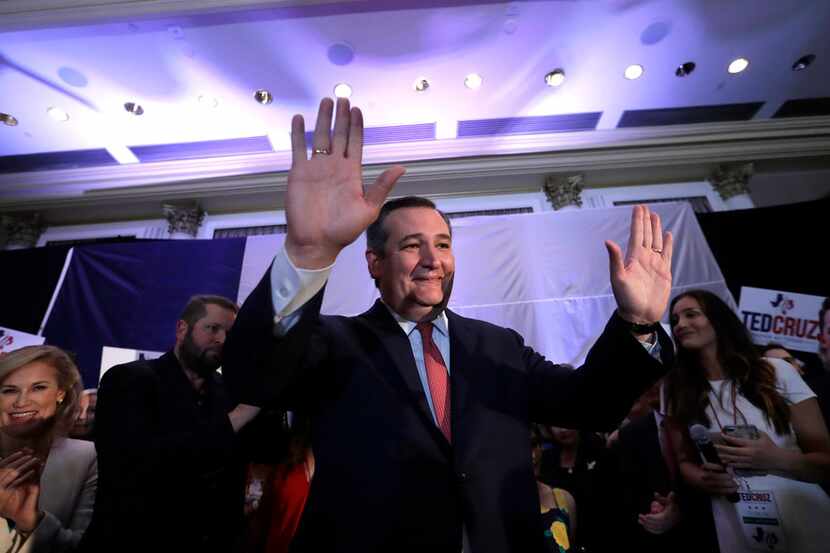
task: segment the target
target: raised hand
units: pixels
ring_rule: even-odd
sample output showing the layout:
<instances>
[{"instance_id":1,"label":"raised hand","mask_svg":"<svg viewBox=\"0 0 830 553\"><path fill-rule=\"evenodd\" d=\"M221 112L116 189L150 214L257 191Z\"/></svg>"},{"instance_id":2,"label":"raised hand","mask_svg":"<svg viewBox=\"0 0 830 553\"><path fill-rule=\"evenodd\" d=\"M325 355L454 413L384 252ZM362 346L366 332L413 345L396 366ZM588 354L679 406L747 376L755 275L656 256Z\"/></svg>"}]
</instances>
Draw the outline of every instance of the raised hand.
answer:
<instances>
[{"instance_id":1,"label":"raised hand","mask_svg":"<svg viewBox=\"0 0 830 553\"><path fill-rule=\"evenodd\" d=\"M364 189L362 175L363 120L359 108L350 108L348 99L338 98L333 135L330 139L333 101L326 97L320 104L313 140L312 154L309 160L306 151L304 119L296 114L292 121L292 166L288 176L286 199L287 235L285 243L286 252L296 266L307 269L318 269L332 264L340 251L354 240L375 220L386 197L405 170L402 166L394 166L384 171L373 184Z\"/></svg>"},{"instance_id":2,"label":"raised hand","mask_svg":"<svg viewBox=\"0 0 830 553\"><path fill-rule=\"evenodd\" d=\"M625 257L617 244L610 240L605 242L609 254L612 289L617 302L619 315L629 321L642 324L652 323L660 320L667 307L672 282L671 265L673 242L671 232L663 233L659 216L649 210L646 206L639 205L634 207L627 250Z\"/></svg>"},{"instance_id":3,"label":"raised hand","mask_svg":"<svg viewBox=\"0 0 830 553\"><path fill-rule=\"evenodd\" d=\"M28 450L20 450L0 460L0 516L13 521L21 531L31 532L38 523L38 502L40 490L39 480L42 462Z\"/></svg>"}]
</instances>

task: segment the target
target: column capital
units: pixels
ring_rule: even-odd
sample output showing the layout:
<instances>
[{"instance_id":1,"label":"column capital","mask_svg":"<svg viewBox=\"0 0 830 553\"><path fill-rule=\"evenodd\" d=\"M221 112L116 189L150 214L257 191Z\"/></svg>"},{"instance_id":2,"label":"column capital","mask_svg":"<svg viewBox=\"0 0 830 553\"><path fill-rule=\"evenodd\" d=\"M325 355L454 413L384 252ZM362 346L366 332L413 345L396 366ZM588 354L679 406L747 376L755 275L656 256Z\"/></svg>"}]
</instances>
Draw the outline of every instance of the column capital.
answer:
<instances>
[{"instance_id":1,"label":"column capital","mask_svg":"<svg viewBox=\"0 0 830 553\"><path fill-rule=\"evenodd\" d=\"M38 213L33 214L17 215L4 215L0 216L0 226L3 228L1 234L5 235L5 249L10 250L36 247L41 235L46 227L42 222Z\"/></svg>"},{"instance_id":2,"label":"column capital","mask_svg":"<svg viewBox=\"0 0 830 553\"><path fill-rule=\"evenodd\" d=\"M554 210L558 210L569 207L581 208L582 204L581 193L583 189L584 176L581 174L573 175L550 175L545 178L545 182L543 186L543 191Z\"/></svg>"},{"instance_id":3,"label":"column capital","mask_svg":"<svg viewBox=\"0 0 830 553\"><path fill-rule=\"evenodd\" d=\"M754 172L754 162L734 164L725 164L718 167L707 179L713 188L725 202L737 196L746 195L750 194L749 181Z\"/></svg>"},{"instance_id":4,"label":"column capital","mask_svg":"<svg viewBox=\"0 0 830 553\"><path fill-rule=\"evenodd\" d=\"M171 238L195 238L204 219L205 213L198 204L196 205L187 206L168 204L163 204L162 208L164 216L168 223L168 232Z\"/></svg>"}]
</instances>

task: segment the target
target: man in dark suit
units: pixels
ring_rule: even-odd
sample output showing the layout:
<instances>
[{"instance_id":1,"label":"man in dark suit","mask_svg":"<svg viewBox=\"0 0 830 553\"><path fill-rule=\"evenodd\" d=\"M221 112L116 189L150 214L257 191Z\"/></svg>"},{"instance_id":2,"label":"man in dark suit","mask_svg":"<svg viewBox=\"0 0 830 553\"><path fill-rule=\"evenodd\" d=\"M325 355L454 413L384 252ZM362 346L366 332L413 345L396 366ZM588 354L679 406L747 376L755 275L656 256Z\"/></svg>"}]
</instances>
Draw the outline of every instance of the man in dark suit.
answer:
<instances>
[{"instance_id":1,"label":"man in dark suit","mask_svg":"<svg viewBox=\"0 0 830 553\"><path fill-rule=\"evenodd\" d=\"M364 191L361 172L362 115L345 100L338 100L334 129L330 135L333 104L326 98L319 109L311 159L307 158L302 117L296 116L292 123L293 162L286 195L287 238L266 275L244 304L226 347L225 375L231 392L242 402L307 410L312 419L312 447L316 461L315 479L292 551L388 551L473 552L542 551L544 546L528 436L530 420L578 428L611 429L625 416L631 404L663 371L672 350L657 322L665 310L671 283L672 236L663 234L659 218L640 205L634 209L627 258L616 244L608 242L614 292L619 306L580 370L573 370L554 365L524 345L520 336L512 330L460 316L446 309L455 272L451 230L448 219L426 199L410 197L382 204L404 169L396 166L386 170ZM319 312L323 287L338 253L367 230L367 265L382 297L368 312L356 317L321 316ZM663 366L654 356L662 343Z\"/></svg>"},{"instance_id":2,"label":"man in dark suit","mask_svg":"<svg viewBox=\"0 0 830 553\"><path fill-rule=\"evenodd\" d=\"M81 550L107 552L186 551L191 550L225 552L231 548L241 528L244 496L244 467L237 433L260 411L256 407L230 403L217 370L221 363L225 338L236 317L237 305L223 296L193 296L176 324L175 347L157 359L136 361L113 367L104 374L99 387L95 434L99 472L96 502L92 521L81 545Z\"/></svg>"}]
</instances>

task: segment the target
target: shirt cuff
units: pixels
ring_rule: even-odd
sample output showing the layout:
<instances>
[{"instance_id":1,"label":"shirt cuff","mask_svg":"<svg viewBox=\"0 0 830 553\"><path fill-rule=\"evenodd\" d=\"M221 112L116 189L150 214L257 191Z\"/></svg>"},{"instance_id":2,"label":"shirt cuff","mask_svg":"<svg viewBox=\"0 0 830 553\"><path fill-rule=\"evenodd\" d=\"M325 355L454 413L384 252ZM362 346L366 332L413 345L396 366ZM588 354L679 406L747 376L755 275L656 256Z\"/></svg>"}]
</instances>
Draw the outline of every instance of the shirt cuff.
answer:
<instances>
[{"instance_id":1,"label":"shirt cuff","mask_svg":"<svg viewBox=\"0 0 830 553\"><path fill-rule=\"evenodd\" d=\"M661 349L659 337L656 331L650 337L652 341L650 342L648 341L638 340L640 344L644 347L651 357L659 361L661 360Z\"/></svg>"},{"instance_id":2,"label":"shirt cuff","mask_svg":"<svg viewBox=\"0 0 830 553\"><path fill-rule=\"evenodd\" d=\"M317 294L324 286L330 274L334 264L321 269L311 270L296 267L290 259L284 248L281 248L275 256L271 268L271 280L272 300L275 316L275 323L279 323L283 318L291 314L301 307Z\"/></svg>"}]
</instances>

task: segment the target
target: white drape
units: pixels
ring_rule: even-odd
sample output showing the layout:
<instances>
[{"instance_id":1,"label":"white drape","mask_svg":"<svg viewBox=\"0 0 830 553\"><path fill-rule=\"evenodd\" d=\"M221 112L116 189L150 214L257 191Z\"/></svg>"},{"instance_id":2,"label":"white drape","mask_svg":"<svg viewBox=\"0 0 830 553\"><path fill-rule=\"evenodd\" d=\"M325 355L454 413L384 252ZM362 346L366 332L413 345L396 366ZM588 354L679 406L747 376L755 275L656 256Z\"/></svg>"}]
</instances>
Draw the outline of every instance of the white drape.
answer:
<instances>
[{"instance_id":1,"label":"white drape","mask_svg":"<svg viewBox=\"0 0 830 553\"><path fill-rule=\"evenodd\" d=\"M450 308L461 315L481 319L517 330L533 348L554 361L579 365L616 306L609 281L608 260L604 239L615 240L625 251L631 214L630 206L514 215L466 218L453 221L453 248L456 258L456 273ZM692 288L705 288L719 295L734 307L735 302L688 203L667 203L651 206L661 217L665 230L671 231L675 238L673 265L673 294ZM365 239L360 238L340 254L328 284L323 307L325 313L351 315L365 311L374 301L378 293L368 275L364 256ZM258 282L285 237L281 235L248 237L239 288L239 302L243 301Z\"/></svg>"}]
</instances>

